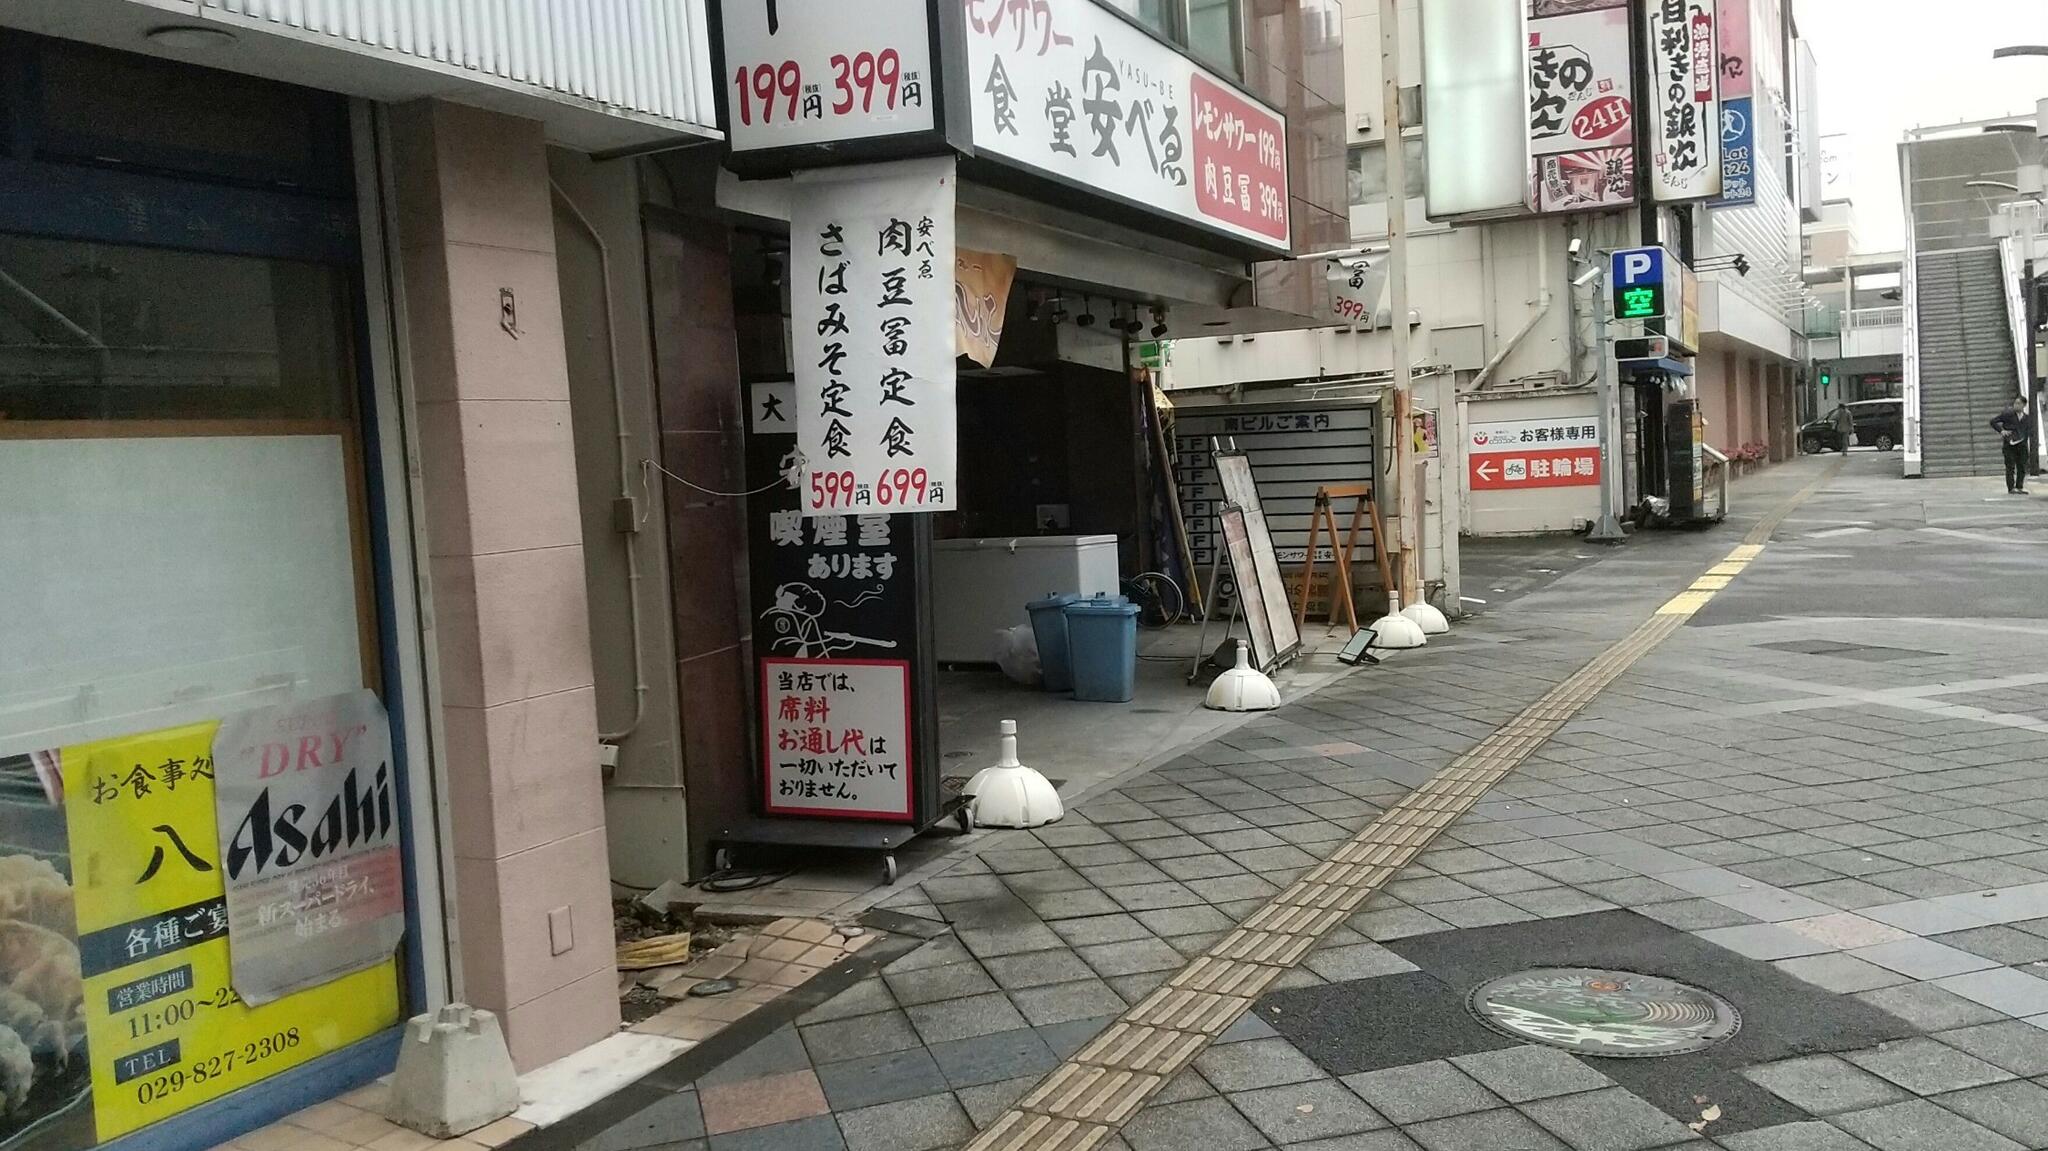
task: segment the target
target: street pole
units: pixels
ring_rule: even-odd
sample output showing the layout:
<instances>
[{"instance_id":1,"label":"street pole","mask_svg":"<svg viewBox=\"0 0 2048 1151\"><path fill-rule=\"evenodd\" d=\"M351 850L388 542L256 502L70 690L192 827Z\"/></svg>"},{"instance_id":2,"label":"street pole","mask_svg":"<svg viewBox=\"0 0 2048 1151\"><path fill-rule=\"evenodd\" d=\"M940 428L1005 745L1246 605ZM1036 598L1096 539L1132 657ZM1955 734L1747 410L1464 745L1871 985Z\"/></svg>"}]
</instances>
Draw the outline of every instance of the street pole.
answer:
<instances>
[{"instance_id":1,"label":"street pole","mask_svg":"<svg viewBox=\"0 0 2048 1151\"><path fill-rule=\"evenodd\" d=\"M1381 50L1383 101L1382 135L1386 171L1392 356L1394 465L1390 472L1396 501L1399 544L1395 581L1402 604L1418 603L1420 530L1414 520L1417 501L1405 497L1406 488L1414 479L1411 421L1412 361L1407 276L1406 169L1401 114L1401 43L1397 0L1380 0ZM1375 499L1384 507L1391 506L1376 490Z\"/></svg>"},{"instance_id":2,"label":"street pole","mask_svg":"<svg viewBox=\"0 0 2048 1151\"><path fill-rule=\"evenodd\" d=\"M1609 341L1608 320L1606 301L1608 268L1596 266L1599 275L1591 282L1594 289L1593 307L1597 348L1597 401L1599 409L1601 468L1599 487L1599 519L1592 527L1587 538L1591 543L1623 543L1627 536L1616 515L1613 485L1617 455L1615 447L1619 432L1613 378L1612 348ZM1605 260L1612 258L1606 253L1600 253L1596 258Z\"/></svg>"}]
</instances>

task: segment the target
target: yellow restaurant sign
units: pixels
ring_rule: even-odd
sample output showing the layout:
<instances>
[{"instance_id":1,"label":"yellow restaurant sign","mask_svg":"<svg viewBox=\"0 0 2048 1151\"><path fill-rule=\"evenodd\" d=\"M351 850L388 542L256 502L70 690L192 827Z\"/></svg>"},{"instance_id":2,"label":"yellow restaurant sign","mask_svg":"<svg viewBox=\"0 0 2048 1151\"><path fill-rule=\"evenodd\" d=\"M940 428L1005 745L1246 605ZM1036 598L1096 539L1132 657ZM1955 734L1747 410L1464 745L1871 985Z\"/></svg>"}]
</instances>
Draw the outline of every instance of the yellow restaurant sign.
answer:
<instances>
[{"instance_id":1,"label":"yellow restaurant sign","mask_svg":"<svg viewBox=\"0 0 2048 1151\"><path fill-rule=\"evenodd\" d=\"M253 1008L240 1001L231 988L227 908L216 830L213 743L218 724L209 722L63 748L61 760L82 969L95 1124L100 1141L121 1136L373 1035L398 1021L399 1003L395 960Z\"/></svg>"}]
</instances>

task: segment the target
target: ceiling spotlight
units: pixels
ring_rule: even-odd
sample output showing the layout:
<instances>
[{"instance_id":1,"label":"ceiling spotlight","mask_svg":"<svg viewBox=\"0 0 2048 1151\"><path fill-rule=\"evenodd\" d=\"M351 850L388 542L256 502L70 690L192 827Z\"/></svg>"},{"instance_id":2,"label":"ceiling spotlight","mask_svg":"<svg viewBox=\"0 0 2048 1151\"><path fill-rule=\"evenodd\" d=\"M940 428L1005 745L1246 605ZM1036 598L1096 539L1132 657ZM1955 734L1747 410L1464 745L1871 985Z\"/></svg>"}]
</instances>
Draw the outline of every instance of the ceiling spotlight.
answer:
<instances>
[{"instance_id":1,"label":"ceiling spotlight","mask_svg":"<svg viewBox=\"0 0 2048 1151\"><path fill-rule=\"evenodd\" d=\"M1152 315L1154 322L1151 333L1154 339L1163 338L1169 330L1166 321L1166 311L1164 307L1155 305L1152 310Z\"/></svg>"},{"instance_id":2,"label":"ceiling spotlight","mask_svg":"<svg viewBox=\"0 0 2048 1151\"><path fill-rule=\"evenodd\" d=\"M1096 318L1093 314L1088 300L1084 296L1082 312L1075 317L1076 325L1083 328L1090 327L1096 322Z\"/></svg>"},{"instance_id":3,"label":"ceiling spotlight","mask_svg":"<svg viewBox=\"0 0 2048 1151\"><path fill-rule=\"evenodd\" d=\"M1050 322L1055 326L1069 318L1065 307L1063 297L1056 293L1053 297L1049 317Z\"/></svg>"}]
</instances>

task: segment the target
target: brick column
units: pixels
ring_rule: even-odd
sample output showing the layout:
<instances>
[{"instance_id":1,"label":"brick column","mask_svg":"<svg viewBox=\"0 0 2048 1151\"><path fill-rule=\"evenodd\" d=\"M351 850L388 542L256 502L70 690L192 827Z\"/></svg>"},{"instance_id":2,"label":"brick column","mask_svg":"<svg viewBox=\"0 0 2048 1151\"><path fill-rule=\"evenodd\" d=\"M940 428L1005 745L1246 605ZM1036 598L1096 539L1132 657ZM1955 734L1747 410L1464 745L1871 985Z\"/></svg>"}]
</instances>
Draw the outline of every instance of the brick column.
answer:
<instances>
[{"instance_id":1,"label":"brick column","mask_svg":"<svg viewBox=\"0 0 2048 1151\"><path fill-rule=\"evenodd\" d=\"M392 110L398 236L427 533L444 761L437 765L453 817L452 915L463 998L501 1014L517 1066L527 1070L615 1032L619 1021L588 620L565 354L543 131L536 122L434 100Z\"/></svg>"}]
</instances>

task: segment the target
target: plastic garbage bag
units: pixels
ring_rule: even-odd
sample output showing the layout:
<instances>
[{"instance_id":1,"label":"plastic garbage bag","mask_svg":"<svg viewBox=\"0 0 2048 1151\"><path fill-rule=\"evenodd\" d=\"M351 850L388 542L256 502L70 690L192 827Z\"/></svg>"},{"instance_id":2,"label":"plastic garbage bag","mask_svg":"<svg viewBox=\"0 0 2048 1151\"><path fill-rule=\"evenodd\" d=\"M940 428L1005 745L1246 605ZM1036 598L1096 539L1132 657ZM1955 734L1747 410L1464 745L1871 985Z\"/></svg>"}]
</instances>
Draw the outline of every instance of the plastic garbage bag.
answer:
<instances>
[{"instance_id":1,"label":"plastic garbage bag","mask_svg":"<svg viewBox=\"0 0 2048 1151\"><path fill-rule=\"evenodd\" d=\"M996 661L1003 674L1013 681L1026 686L1036 686L1041 682L1042 674L1036 639L1032 628L1026 624L996 631Z\"/></svg>"}]
</instances>

